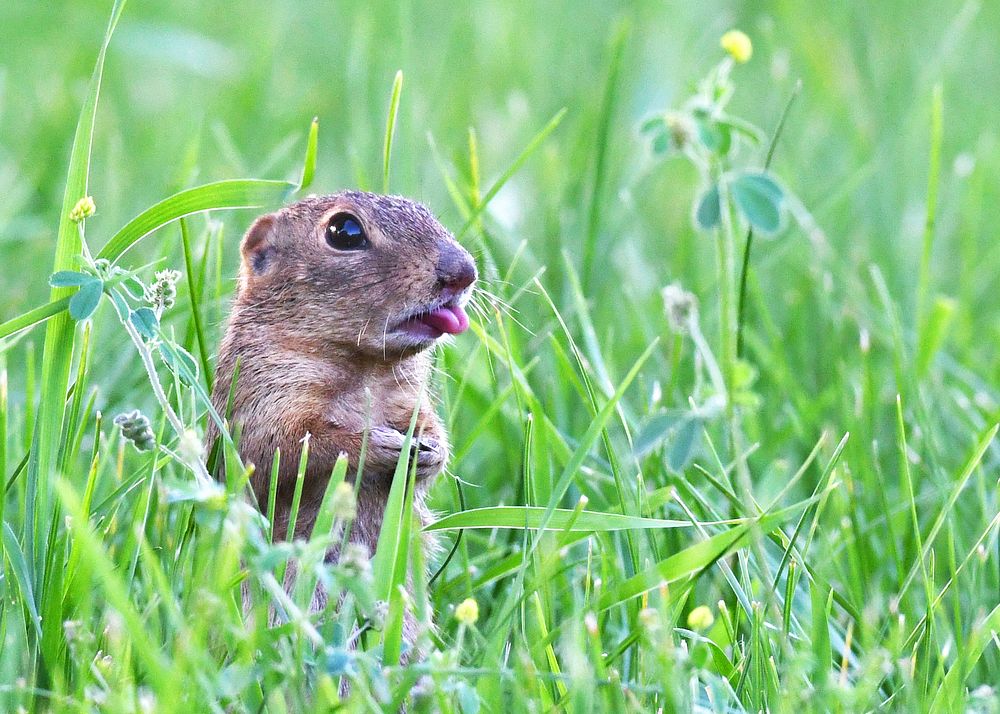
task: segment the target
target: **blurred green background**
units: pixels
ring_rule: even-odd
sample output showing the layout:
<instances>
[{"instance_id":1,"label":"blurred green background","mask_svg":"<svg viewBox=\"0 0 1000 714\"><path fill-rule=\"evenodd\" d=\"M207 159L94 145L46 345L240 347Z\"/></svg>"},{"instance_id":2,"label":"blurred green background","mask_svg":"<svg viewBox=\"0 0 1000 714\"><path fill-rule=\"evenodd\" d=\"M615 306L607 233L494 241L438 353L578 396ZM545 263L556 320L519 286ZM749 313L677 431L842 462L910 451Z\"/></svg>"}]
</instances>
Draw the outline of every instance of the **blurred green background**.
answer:
<instances>
[{"instance_id":1,"label":"blurred green background","mask_svg":"<svg viewBox=\"0 0 1000 714\"><path fill-rule=\"evenodd\" d=\"M754 40L754 59L734 70L737 90L731 110L771 130L798 78L804 83L776 155L774 168L816 221L811 231L794 227L756 249L749 321L751 358L761 369L761 392L787 393L789 374L795 377L794 405L768 398L761 423L770 429L761 458L805 454L819 430L831 423L843 430L862 368L856 364L860 332L888 342L886 314L873 288L868 266L876 264L910 324L923 226L932 87L943 83L945 133L933 270L934 290L960 300L947 358L970 395L993 399L985 384L997 377L998 308L994 284L1000 253L992 228L997 201L997 114L996 38L1000 35L1000 3L600 2L242 2L238 5L134 0L128 7L110 49L98 119L91 187L99 212L88 224L88 239L97 246L137 211L185 186L243 176L281 179L297 172L309 120L320 117L320 157L315 191L379 186L383 134L391 81L398 68L406 75L393 160L392 190L424 200L455 231L462 225L430 148L433 142L459 184L468 180L468 129L476 129L483 186L488 186L557 110L567 107L567 118L492 203L488 215L491 246L504 264L526 240L519 280L546 265L545 283L561 307L569 309L561 252L577 264L592 202L600 117L614 33L628 32L599 191L598 269L588 280L593 319L614 373L620 374L653 336L666 333L658 289L676 279L714 305L714 243L693 229L690 210L698 179L686 161L654 161L638 128L643 119L688 97L695 81L722 56L718 36L731 27L743 28ZM71 135L111 4L100 0L49 4L7 0L0 9L0 319L7 319L44 300ZM178 232L168 227L159 242L126 261L134 267L165 252L179 266ZM220 274L234 275L238 238L253 216L246 212L224 216L232 247ZM537 296L519 306L521 323L543 335L552 318ZM132 384L116 382L112 359L100 401L128 400L142 376L132 369ZM886 354L877 387L888 409L894 392ZM226 306L220 304L210 317L217 333ZM684 405L683 389L666 400ZM9 357L14 382L22 367ZM768 307L764 324L753 305ZM109 340L123 340L112 325Z\"/></svg>"},{"instance_id":2,"label":"blurred green background","mask_svg":"<svg viewBox=\"0 0 1000 714\"><path fill-rule=\"evenodd\" d=\"M563 452L580 443L592 421L590 400L562 326L531 277L538 275L597 377L602 403L652 341L661 340L621 402L602 454L594 448L560 506L573 506L582 493L597 511L618 509L615 458L643 497L655 493L652 514L685 519L672 488L698 501L695 516L708 521L706 471L720 472L733 455L721 419L704 418L689 402L703 371L688 339L669 332L659 289L676 281L699 296L704 334L719 349L717 272L715 238L694 230L691 207L701 179L686 160L654 158L639 128L645 118L679 105L723 55L718 38L733 27L754 40L753 60L732 70L737 92L728 110L772 131L799 79L802 83L772 165L791 196L796 219L779 236L756 242L750 279L746 354L759 403L739 411L740 429L757 448L748 457L754 497L762 504L783 488L824 433L820 465L847 431L851 435L834 476L841 484L808 527L807 563L864 615L838 624L867 653L879 653L887 632L932 612L936 633L918 651L954 660L970 623L998 600L997 547L989 525L997 512L999 446L990 445L968 485L957 477L978 436L1000 419L1000 307L995 280L999 273L1000 127L1000 1L758 2L337 2L250 0L238 3L130 0L110 47L99 108L90 189L99 209L85 231L94 248L145 207L185 187L220 179L297 177L311 118L321 120L316 191L380 187L383 139L391 84L398 69L405 77L392 161L391 190L422 200L455 232L466 222L449 194L446 177L471 194L470 128L477 141L481 192L490 186L562 107L566 117L491 202L483 222L462 238L479 257L494 255L497 268L484 264L484 287L514 304L509 319L483 321L484 338L466 334L440 353L442 406L455 444L452 472L476 487L465 489L469 507L523 502L522 473L551 488L568 460ZM46 301L70 142L111 6L110 0L45 3L0 1L0 323ZM86 385L98 388L97 407L109 416L131 408L159 411L120 325L105 306L94 323L94 351ZM955 308L939 343L914 329L928 190L932 96L942 87L943 137L928 302ZM41 334L37 328L0 347L0 367L10 371L12 463L28 446ZM210 255L207 319L213 341L220 333L238 257L237 241L254 216L246 211L211 216L225 222L225 252L196 246L195 255ZM517 542L473 533L433 594L443 614L476 567L486 571ZM684 411L695 459L676 466L665 455L680 439L671 431L647 455L634 455L631 438L655 421ZM170 225L125 257L124 267L183 267L179 229ZM972 563L946 598L929 607L915 586L899 598L906 572L949 583L964 553ZM581 593L554 579L556 622L579 624ZM596 227L596 257L578 301L567 264L580 271L590 227ZM691 601L715 604L732 593L708 568ZM192 344L186 285L165 323ZM668 553L689 546L692 533L649 531L647 542ZM605 576L625 576L623 536L601 551ZM968 684L994 683L1000 657L991 647ZM439 511L459 510L452 479L441 478L433 494ZM779 657L784 685L808 698L800 672ZM782 503L811 494L820 468L812 467ZM615 92L607 93L615 37L625 37ZM761 166L764 150L741 145L734 166ZM485 611L507 580L476 590ZM525 414L538 426L524 466ZM505 349L489 355L488 338L508 339ZM511 387L514 370L526 372L522 392ZM903 397L897 431L896 393Z\"/></svg>"},{"instance_id":3,"label":"blurred green background","mask_svg":"<svg viewBox=\"0 0 1000 714\"><path fill-rule=\"evenodd\" d=\"M465 154L467 126L477 130L485 180L495 176L554 111L567 106L570 114L543 154L518 174L506 198L494 207L514 238L575 248L580 145L592 141L607 68L609 38L617 22L631 19L621 90L612 128L607 191L631 190L609 205L604 247L617 265L628 265L638 287L700 272L687 209L691 186L682 161L659 167L637 184L631 182L645 158L635 127L648 113L671 105L719 54L717 39L728 27L743 27L756 43L753 62L738 70L734 111L770 128L797 78L805 87L777 156L777 170L817 217L841 263L853 267L877 259L900 289L913 271L918 243L927 159L926 141L931 85L945 84L946 138L938 275L984 299L988 283L974 279L993 243L974 239L989 227L994 186L969 188L950 173L952 159L966 151L977 161L971 182L996 168L996 39L1000 30L1000 7L996 3L602 2L251 2L210 4L131 2L111 46L98 123L92 190L101 208L94 232L109 231L158 198L194 182L245 175L284 176L298 162L305 128L314 115L322 120L318 191L356 185L361 174L377 181L388 91L395 71L402 68L405 78L392 189L424 199L454 226L455 217L428 149L428 133L447 155ZM38 3L9 0L0 7L0 249L4 263L26 266L47 265L72 131L111 3L100 1ZM46 291L36 270L4 271L0 309L5 316L39 300ZM810 257L798 237L789 236L778 249L787 268ZM982 213L967 213L965 223L957 216L964 200L981 203Z\"/></svg>"}]
</instances>

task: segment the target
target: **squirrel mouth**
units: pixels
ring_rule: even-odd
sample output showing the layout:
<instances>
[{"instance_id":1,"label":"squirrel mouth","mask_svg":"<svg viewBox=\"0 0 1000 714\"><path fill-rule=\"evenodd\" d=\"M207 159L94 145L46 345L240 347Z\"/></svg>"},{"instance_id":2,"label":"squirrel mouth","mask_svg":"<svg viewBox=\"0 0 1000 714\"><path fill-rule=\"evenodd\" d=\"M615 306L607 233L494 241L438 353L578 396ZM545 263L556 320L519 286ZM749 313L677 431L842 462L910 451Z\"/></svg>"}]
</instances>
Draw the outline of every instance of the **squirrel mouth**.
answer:
<instances>
[{"instance_id":1,"label":"squirrel mouth","mask_svg":"<svg viewBox=\"0 0 1000 714\"><path fill-rule=\"evenodd\" d=\"M467 330L469 326L469 318L463 306L457 301L452 301L443 305L427 310L416 313L400 322L392 331L423 339L436 339L446 334L457 335Z\"/></svg>"}]
</instances>

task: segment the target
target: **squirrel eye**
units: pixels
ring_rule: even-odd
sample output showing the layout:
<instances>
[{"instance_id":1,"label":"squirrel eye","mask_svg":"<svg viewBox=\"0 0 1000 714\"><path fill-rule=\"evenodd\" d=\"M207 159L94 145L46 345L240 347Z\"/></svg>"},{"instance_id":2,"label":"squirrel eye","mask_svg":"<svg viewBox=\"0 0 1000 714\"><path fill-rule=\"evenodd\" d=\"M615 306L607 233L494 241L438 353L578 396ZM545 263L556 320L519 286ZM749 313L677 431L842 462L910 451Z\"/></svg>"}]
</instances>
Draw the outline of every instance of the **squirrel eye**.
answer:
<instances>
[{"instance_id":1,"label":"squirrel eye","mask_svg":"<svg viewBox=\"0 0 1000 714\"><path fill-rule=\"evenodd\" d=\"M326 232L326 241L334 249L345 251L361 250L368 247L369 242L360 221L350 213L338 213L331 218Z\"/></svg>"}]
</instances>

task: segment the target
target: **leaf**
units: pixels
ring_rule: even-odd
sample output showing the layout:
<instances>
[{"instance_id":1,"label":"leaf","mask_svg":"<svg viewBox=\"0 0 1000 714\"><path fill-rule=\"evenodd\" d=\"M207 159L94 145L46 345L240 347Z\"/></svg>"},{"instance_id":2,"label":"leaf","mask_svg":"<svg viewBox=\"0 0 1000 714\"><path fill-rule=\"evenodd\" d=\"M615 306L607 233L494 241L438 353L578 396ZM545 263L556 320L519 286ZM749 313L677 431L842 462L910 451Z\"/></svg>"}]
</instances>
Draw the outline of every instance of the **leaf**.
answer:
<instances>
[{"instance_id":1,"label":"leaf","mask_svg":"<svg viewBox=\"0 0 1000 714\"><path fill-rule=\"evenodd\" d=\"M670 149L670 135L664 114L658 114L646 120L641 124L639 129L641 133L650 137L654 154L659 155L666 154Z\"/></svg>"},{"instance_id":2,"label":"leaf","mask_svg":"<svg viewBox=\"0 0 1000 714\"><path fill-rule=\"evenodd\" d=\"M63 270L52 274L49 279L49 286L56 288L77 287L82 286L90 282L99 280L92 275L76 271Z\"/></svg>"},{"instance_id":3,"label":"leaf","mask_svg":"<svg viewBox=\"0 0 1000 714\"><path fill-rule=\"evenodd\" d=\"M766 138L765 133L758 127L751 123L737 117L726 114L720 114L715 117L715 121L719 124L725 126L733 132L735 132L743 136L753 144L758 145L764 142Z\"/></svg>"},{"instance_id":4,"label":"leaf","mask_svg":"<svg viewBox=\"0 0 1000 714\"><path fill-rule=\"evenodd\" d=\"M408 544L402 542L402 536L409 514L406 510L407 503L405 495L408 478L407 470L408 460L404 455L409 453L416 425L418 412L415 410L413 414L400 451L401 454L394 471L384 511L383 525L380 530L372 563L372 573L374 581L376 597L388 602L393 594L394 586L401 581L397 568L401 548L405 548Z\"/></svg>"},{"instance_id":5,"label":"leaf","mask_svg":"<svg viewBox=\"0 0 1000 714\"><path fill-rule=\"evenodd\" d=\"M333 506L334 496L337 486L345 480L348 466L346 454L341 453L336 460L331 476L325 489L322 501L311 531L310 539L326 537L332 532L336 517Z\"/></svg>"},{"instance_id":6,"label":"leaf","mask_svg":"<svg viewBox=\"0 0 1000 714\"><path fill-rule=\"evenodd\" d=\"M510 528L515 529L542 529L552 531L587 532L600 532L639 529L662 529L692 527L691 521L656 519L602 512L568 509L555 509L547 523L544 518L546 511L545 507L523 506L500 506L473 509L449 515L425 527L424 531L432 531L465 528L476 529Z\"/></svg>"},{"instance_id":7,"label":"leaf","mask_svg":"<svg viewBox=\"0 0 1000 714\"><path fill-rule=\"evenodd\" d=\"M608 422L614 414L619 402L657 345L659 341L654 339L634 363L611 397L596 414L587 430L579 441L549 495L549 502L541 519L539 528L545 529L557 510L556 504L563 498L594 445L600 437ZM531 546L531 553L537 547L542 539L535 539Z\"/></svg>"},{"instance_id":8,"label":"leaf","mask_svg":"<svg viewBox=\"0 0 1000 714\"><path fill-rule=\"evenodd\" d=\"M80 551L82 562L86 562L91 574L91 582L97 596L122 618L123 636L134 654L137 666L141 666L154 691L167 691L170 671L166 657L161 648L153 644L153 635L149 627L148 616L140 612L131 589L134 585L123 574L101 539L92 529L88 514L82 510L81 502L68 481L62 479L54 482L54 491L60 499L66 512L72 517L68 519L68 530L72 530L73 542Z\"/></svg>"},{"instance_id":9,"label":"leaf","mask_svg":"<svg viewBox=\"0 0 1000 714\"><path fill-rule=\"evenodd\" d=\"M212 210L251 208L282 202L297 189L296 184L287 182L251 179L237 179L217 182L182 191L156 204L140 214L118 231L96 257L115 261L142 238L170 222L191 214ZM70 298L63 295L65 288L53 286L54 290L50 302L12 319L0 324L0 339L60 315L69 303Z\"/></svg>"},{"instance_id":10,"label":"leaf","mask_svg":"<svg viewBox=\"0 0 1000 714\"><path fill-rule=\"evenodd\" d=\"M147 340L151 340L155 337L159 326L159 322L154 311L147 307L143 307L131 312L129 319L132 324L142 337Z\"/></svg>"},{"instance_id":11,"label":"leaf","mask_svg":"<svg viewBox=\"0 0 1000 714\"><path fill-rule=\"evenodd\" d=\"M757 173L742 173L730 182L729 187L736 206L752 227L762 232L773 234L780 228L784 195L783 191L768 173L761 172Z\"/></svg>"},{"instance_id":12,"label":"leaf","mask_svg":"<svg viewBox=\"0 0 1000 714\"><path fill-rule=\"evenodd\" d=\"M72 319L78 322L88 319L95 311L99 303L103 290L103 283L98 280L94 280L83 285L76 294L71 297L69 303L69 313Z\"/></svg>"},{"instance_id":13,"label":"leaf","mask_svg":"<svg viewBox=\"0 0 1000 714\"><path fill-rule=\"evenodd\" d=\"M695 115L695 122L699 139L704 146L712 152L721 155L727 154L731 146L731 134L728 126L717 122L705 115Z\"/></svg>"},{"instance_id":14,"label":"leaf","mask_svg":"<svg viewBox=\"0 0 1000 714\"><path fill-rule=\"evenodd\" d=\"M200 278L195 269L187 220L182 217L179 222L185 265L185 275L188 287L188 298L187 302L190 314L202 370L206 376L211 377L212 373L201 313L202 300L199 286L204 284L204 273L207 267L204 258L200 264ZM306 166L309 164L309 150L307 150ZM206 386L211 389L211 380L209 379ZM202 256L207 259L207 250Z\"/></svg>"},{"instance_id":15,"label":"leaf","mask_svg":"<svg viewBox=\"0 0 1000 714\"><path fill-rule=\"evenodd\" d=\"M692 416L684 420L672 437L672 443L667 460L669 468L675 472L680 473L689 465L702 434L702 423L700 419Z\"/></svg>"},{"instance_id":16,"label":"leaf","mask_svg":"<svg viewBox=\"0 0 1000 714\"><path fill-rule=\"evenodd\" d=\"M110 295L111 301L120 320L124 324L126 320L130 318L130 308L120 290L111 290Z\"/></svg>"},{"instance_id":17,"label":"leaf","mask_svg":"<svg viewBox=\"0 0 1000 714\"><path fill-rule=\"evenodd\" d=\"M832 593L817 581L810 581L809 587L811 610L811 637L813 652L813 681L821 682L825 679L830 666L832 651L829 620L832 604Z\"/></svg>"},{"instance_id":18,"label":"leaf","mask_svg":"<svg viewBox=\"0 0 1000 714\"><path fill-rule=\"evenodd\" d=\"M328 649L325 665L327 673L334 677L347 676L352 676L356 674L357 670L355 662L355 653L349 650L338 647Z\"/></svg>"},{"instance_id":19,"label":"leaf","mask_svg":"<svg viewBox=\"0 0 1000 714\"><path fill-rule=\"evenodd\" d=\"M655 135L652 141L652 146L653 152L657 155L663 155L669 152L670 148L670 137L666 131L664 131Z\"/></svg>"},{"instance_id":20,"label":"leaf","mask_svg":"<svg viewBox=\"0 0 1000 714\"><path fill-rule=\"evenodd\" d=\"M659 133L666 130L666 122L663 114L657 114L643 121L640 127L640 133Z\"/></svg>"},{"instance_id":21,"label":"leaf","mask_svg":"<svg viewBox=\"0 0 1000 714\"><path fill-rule=\"evenodd\" d=\"M159 346L159 351L164 362L172 372L176 374L187 384L191 386L197 384L199 371L197 363L190 353L180 346L170 344L163 341Z\"/></svg>"},{"instance_id":22,"label":"leaf","mask_svg":"<svg viewBox=\"0 0 1000 714\"><path fill-rule=\"evenodd\" d=\"M714 228L720 223L721 217L721 211L719 191L717 184L712 184L702 195L696 204L695 221L698 227L703 230L709 230Z\"/></svg>"},{"instance_id":23,"label":"leaf","mask_svg":"<svg viewBox=\"0 0 1000 714\"><path fill-rule=\"evenodd\" d=\"M134 218L118 231L99 252L96 257L116 261L129 249L145 236L175 220L193 214L210 210L223 209L254 208L282 202L296 190L297 184L281 181L250 179L238 179L214 182L179 192L157 203Z\"/></svg>"}]
</instances>

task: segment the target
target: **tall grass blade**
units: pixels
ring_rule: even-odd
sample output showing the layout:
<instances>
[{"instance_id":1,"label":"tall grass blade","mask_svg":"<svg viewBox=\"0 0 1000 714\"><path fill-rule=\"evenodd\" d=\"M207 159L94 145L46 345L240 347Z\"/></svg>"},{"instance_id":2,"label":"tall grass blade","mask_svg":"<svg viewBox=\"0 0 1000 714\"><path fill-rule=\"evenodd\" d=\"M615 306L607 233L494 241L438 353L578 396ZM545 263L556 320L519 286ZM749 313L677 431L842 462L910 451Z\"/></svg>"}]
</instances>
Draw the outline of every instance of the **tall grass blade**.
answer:
<instances>
[{"instance_id":1,"label":"tall grass blade","mask_svg":"<svg viewBox=\"0 0 1000 714\"><path fill-rule=\"evenodd\" d=\"M43 351L40 396L27 475L24 532L24 549L39 597L57 599L46 592L50 571L45 567L54 561L48 556L55 544L48 541L48 534L53 531L57 520L53 496L60 436L63 431L68 383L75 342L76 325L65 312L56 314L47 326ZM76 262L83 250L83 228L70 217L74 206L87 195L91 152L98 99L107 49L125 4L124 0L118 0L113 7L85 100L79 116L70 157L53 264L53 272L78 268ZM43 641L49 642L62 627L62 615L57 611L47 612L43 626ZM67 288L53 288L50 294L50 303L66 297L73 291ZM50 671L57 663L51 659L43 665ZM47 682L47 670L40 681Z\"/></svg>"},{"instance_id":2,"label":"tall grass blade","mask_svg":"<svg viewBox=\"0 0 1000 714\"><path fill-rule=\"evenodd\" d=\"M558 111L543 128L536 134L525 148L494 183L483 197L480 203L473 210L460 231L456 235L456 239L461 239L476 222L500 190L531 156L552 132L559 126L567 111L564 107Z\"/></svg>"},{"instance_id":3,"label":"tall grass blade","mask_svg":"<svg viewBox=\"0 0 1000 714\"><path fill-rule=\"evenodd\" d=\"M583 257L581 270L583 285L586 290L592 285L595 256L597 252L603 200L604 187L607 171L606 167L611 128L620 81L619 77L626 43L631 29L629 23L623 22L617 28L612 39L608 72L598 116L597 132L594 143L596 150L586 230L583 247Z\"/></svg>"},{"instance_id":4,"label":"tall grass blade","mask_svg":"<svg viewBox=\"0 0 1000 714\"><path fill-rule=\"evenodd\" d=\"M580 532L606 532L639 529L652 529L689 528L694 526L690 521L658 519L574 509L554 509L546 520L547 508L534 506L501 506L474 509L446 516L425 527L426 531L457 529L487 529L504 528Z\"/></svg>"},{"instance_id":5,"label":"tall grass blade","mask_svg":"<svg viewBox=\"0 0 1000 714\"><path fill-rule=\"evenodd\" d=\"M234 179L220 181L181 191L161 201L139 214L112 236L96 256L115 262L141 239L158 229L180 218L211 210L257 208L282 202L295 192L297 184L281 181L250 179Z\"/></svg>"},{"instance_id":6,"label":"tall grass blade","mask_svg":"<svg viewBox=\"0 0 1000 714\"><path fill-rule=\"evenodd\" d=\"M390 168L391 156L399 105L403 82L403 74L400 69L395 75L392 87L383 148L383 170L382 193L389 194L390 180Z\"/></svg>"},{"instance_id":7,"label":"tall grass blade","mask_svg":"<svg viewBox=\"0 0 1000 714\"><path fill-rule=\"evenodd\" d=\"M297 189L300 192L306 191L312 184L314 179L318 152L318 129L319 125L318 118L314 118L311 123L308 134L306 150L303 162L302 174Z\"/></svg>"}]
</instances>

